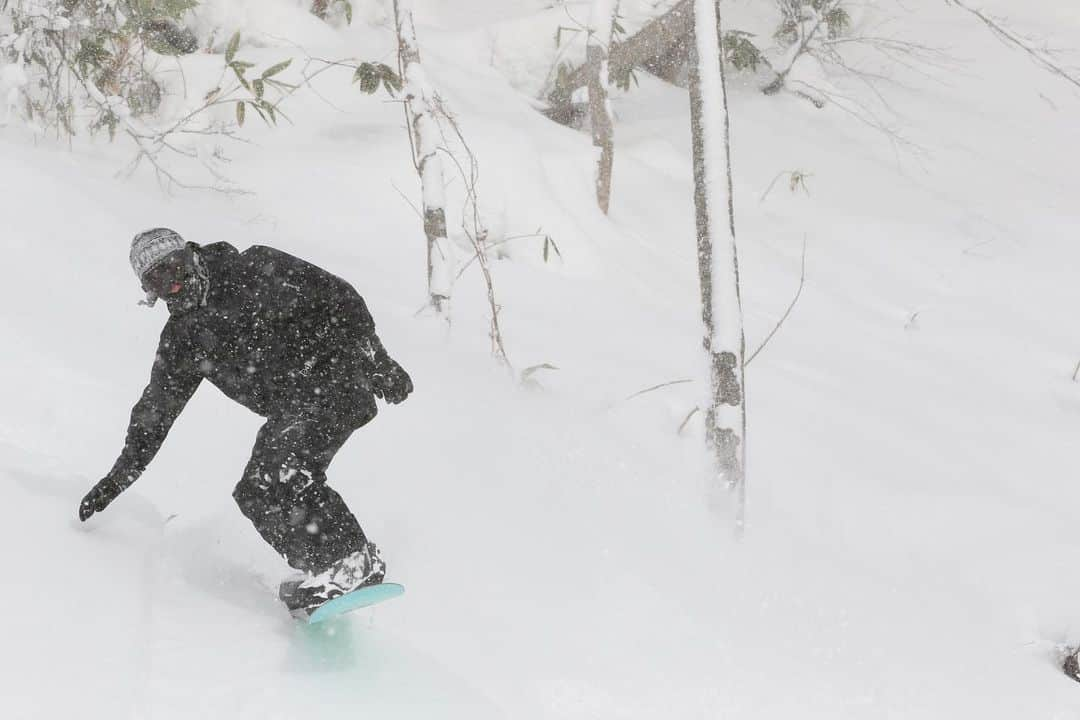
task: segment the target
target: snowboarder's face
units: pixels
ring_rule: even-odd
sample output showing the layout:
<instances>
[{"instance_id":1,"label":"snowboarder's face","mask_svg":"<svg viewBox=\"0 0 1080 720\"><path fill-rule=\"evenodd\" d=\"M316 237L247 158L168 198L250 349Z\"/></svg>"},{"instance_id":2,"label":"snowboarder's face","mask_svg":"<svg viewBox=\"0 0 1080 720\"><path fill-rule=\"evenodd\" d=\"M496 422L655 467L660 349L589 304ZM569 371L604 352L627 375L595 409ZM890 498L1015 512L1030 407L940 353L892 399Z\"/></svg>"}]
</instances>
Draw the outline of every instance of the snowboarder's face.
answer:
<instances>
[{"instance_id":1,"label":"snowboarder's face","mask_svg":"<svg viewBox=\"0 0 1080 720\"><path fill-rule=\"evenodd\" d=\"M201 277L197 270L198 262L192 246L171 253L142 275L142 286L145 291L165 300L171 315L178 315L197 309L202 303L206 292L205 277Z\"/></svg>"}]
</instances>

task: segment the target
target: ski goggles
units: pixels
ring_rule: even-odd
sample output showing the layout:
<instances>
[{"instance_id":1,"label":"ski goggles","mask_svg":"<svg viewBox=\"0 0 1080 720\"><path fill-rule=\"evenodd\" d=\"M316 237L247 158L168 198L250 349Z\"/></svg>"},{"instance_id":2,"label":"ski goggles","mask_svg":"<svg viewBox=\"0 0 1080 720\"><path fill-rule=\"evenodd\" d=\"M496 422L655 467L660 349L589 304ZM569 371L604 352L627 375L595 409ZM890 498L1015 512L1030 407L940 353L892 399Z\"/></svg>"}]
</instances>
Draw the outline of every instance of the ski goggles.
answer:
<instances>
[{"instance_id":1,"label":"ski goggles","mask_svg":"<svg viewBox=\"0 0 1080 720\"><path fill-rule=\"evenodd\" d=\"M166 297L176 294L182 290L187 280L189 272L186 251L182 250L170 254L145 272L141 278L142 287L148 294L158 297Z\"/></svg>"}]
</instances>

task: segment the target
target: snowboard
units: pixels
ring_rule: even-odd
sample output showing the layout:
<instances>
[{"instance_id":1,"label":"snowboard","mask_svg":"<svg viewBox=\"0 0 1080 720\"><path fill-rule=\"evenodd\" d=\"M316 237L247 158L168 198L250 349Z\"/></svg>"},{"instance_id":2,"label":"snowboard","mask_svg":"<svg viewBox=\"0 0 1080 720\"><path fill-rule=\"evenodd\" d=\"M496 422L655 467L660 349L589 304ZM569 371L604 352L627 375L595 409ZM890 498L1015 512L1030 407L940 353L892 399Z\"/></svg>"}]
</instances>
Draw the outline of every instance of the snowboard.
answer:
<instances>
[{"instance_id":1,"label":"snowboard","mask_svg":"<svg viewBox=\"0 0 1080 720\"><path fill-rule=\"evenodd\" d=\"M362 587L328 601L308 612L303 610L293 611L293 615L299 620L308 624L317 624L357 609L368 607L404 594L404 586L396 583L380 583Z\"/></svg>"}]
</instances>

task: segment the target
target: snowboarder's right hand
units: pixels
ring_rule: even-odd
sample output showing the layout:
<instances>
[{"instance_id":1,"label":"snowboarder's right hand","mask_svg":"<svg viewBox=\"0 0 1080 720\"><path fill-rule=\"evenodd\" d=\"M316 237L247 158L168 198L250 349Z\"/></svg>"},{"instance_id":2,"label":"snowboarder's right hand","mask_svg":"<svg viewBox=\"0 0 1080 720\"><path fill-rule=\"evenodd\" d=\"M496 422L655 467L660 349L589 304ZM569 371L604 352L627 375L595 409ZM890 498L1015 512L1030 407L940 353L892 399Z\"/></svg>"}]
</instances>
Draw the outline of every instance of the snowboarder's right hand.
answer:
<instances>
[{"instance_id":1,"label":"snowboarder's right hand","mask_svg":"<svg viewBox=\"0 0 1080 720\"><path fill-rule=\"evenodd\" d=\"M85 521L95 513L103 511L128 486L114 479L111 475L98 482L86 495L81 502L79 508L79 517L81 521Z\"/></svg>"},{"instance_id":2,"label":"snowboarder's right hand","mask_svg":"<svg viewBox=\"0 0 1080 720\"><path fill-rule=\"evenodd\" d=\"M409 375L398 363L386 356L376 369L370 373L368 379L371 390L375 396L380 398L391 404L398 404L404 401L413 390L413 384Z\"/></svg>"}]
</instances>

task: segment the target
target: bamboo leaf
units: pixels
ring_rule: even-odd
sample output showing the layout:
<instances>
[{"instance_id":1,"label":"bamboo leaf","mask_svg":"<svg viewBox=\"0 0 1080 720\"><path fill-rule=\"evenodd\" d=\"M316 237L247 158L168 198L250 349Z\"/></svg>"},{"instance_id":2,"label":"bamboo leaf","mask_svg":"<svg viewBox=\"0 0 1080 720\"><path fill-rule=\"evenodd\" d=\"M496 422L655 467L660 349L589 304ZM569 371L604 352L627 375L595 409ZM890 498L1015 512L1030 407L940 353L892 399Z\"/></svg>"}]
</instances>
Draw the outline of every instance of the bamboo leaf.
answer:
<instances>
[{"instance_id":1,"label":"bamboo leaf","mask_svg":"<svg viewBox=\"0 0 1080 720\"><path fill-rule=\"evenodd\" d=\"M287 68L292 63L292 57L271 67L264 71L261 76L263 79L268 78L281 72Z\"/></svg>"},{"instance_id":2,"label":"bamboo leaf","mask_svg":"<svg viewBox=\"0 0 1080 720\"><path fill-rule=\"evenodd\" d=\"M242 100L236 103L236 116L238 124L242 127L244 123L245 117L245 104Z\"/></svg>"},{"instance_id":3,"label":"bamboo leaf","mask_svg":"<svg viewBox=\"0 0 1080 720\"><path fill-rule=\"evenodd\" d=\"M251 86L249 82L244 76L243 72L234 67L232 68L238 80L244 88L251 92L252 90Z\"/></svg>"},{"instance_id":4,"label":"bamboo leaf","mask_svg":"<svg viewBox=\"0 0 1080 720\"><path fill-rule=\"evenodd\" d=\"M528 380L532 375L541 370L559 370L560 368L549 363L544 363L528 367L522 371L521 376L522 380Z\"/></svg>"},{"instance_id":5,"label":"bamboo leaf","mask_svg":"<svg viewBox=\"0 0 1080 720\"><path fill-rule=\"evenodd\" d=\"M264 81L260 78L252 81L252 85L254 93L257 99L262 99L264 94Z\"/></svg>"},{"instance_id":6,"label":"bamboo leaf","mask_svg":"<svg viewBox=\"0 0 1080 720\"><path fill-rule=\"evenodd\" d=\"M230 40L226 49L226 62L231 64L239 45L240 39L240 33L238 30Z\"/></svg>"},{"instance_id":7,"label":"bamboo leaf","mask_svg":"<svg viewBox=\"0 0 1080 720\"><path fill-rule=\"evenodd\" d=\"M385 64L381 66L383 82L388 92L392 95L397 91L401 91L403 86L401 77L391 68Z\"/></svg>"},{"instance_id":8,"label":"bamboo leaf","mask_svg":"<svg viewBox=\"0 0 1080 720\"><path fill-rule=\"evenodd\" d=\"M364 78L375 74L375 68L371 63L363 62L357 67L353 77L353 82L362 81Z\"/></svg>"},{"instance_id":9,"label":"bamboo leaf","mask_svg":"<svg viewBox=\"0 0 1080 720\"><path fill-rule=\"evenodd\" d=\"M378 67L372 63L364 62L359 65L353 77L353 83L359 81L361 91L367 94L372 94L377 90L380 83L380 77L381 73Z\"/></svg>"},{"instance_id":10,"label":"bamboo leaf","mask_svg":"<svg viewBox=\"0 0 1080 720\"><path fill-rule=\"evenodd\" d=\"M344 12L347 24L351 25L353 17L353 9L352 4L348 0L344 0Z\"/></svg>"},{"instance_id":11,"label":"bamboo leaf","mask_svg":"<svg viewBox=\"0 0 1080 720\"><path fill-rule=\"evenodd\" d=\"M561 252L555 242L550 235L545 235L544 241L543 256L545 263L548 261L550 253L549 252L549 248L554 251L557 256L561 259L562 257Z\"/></svg>"}]
</instances>

